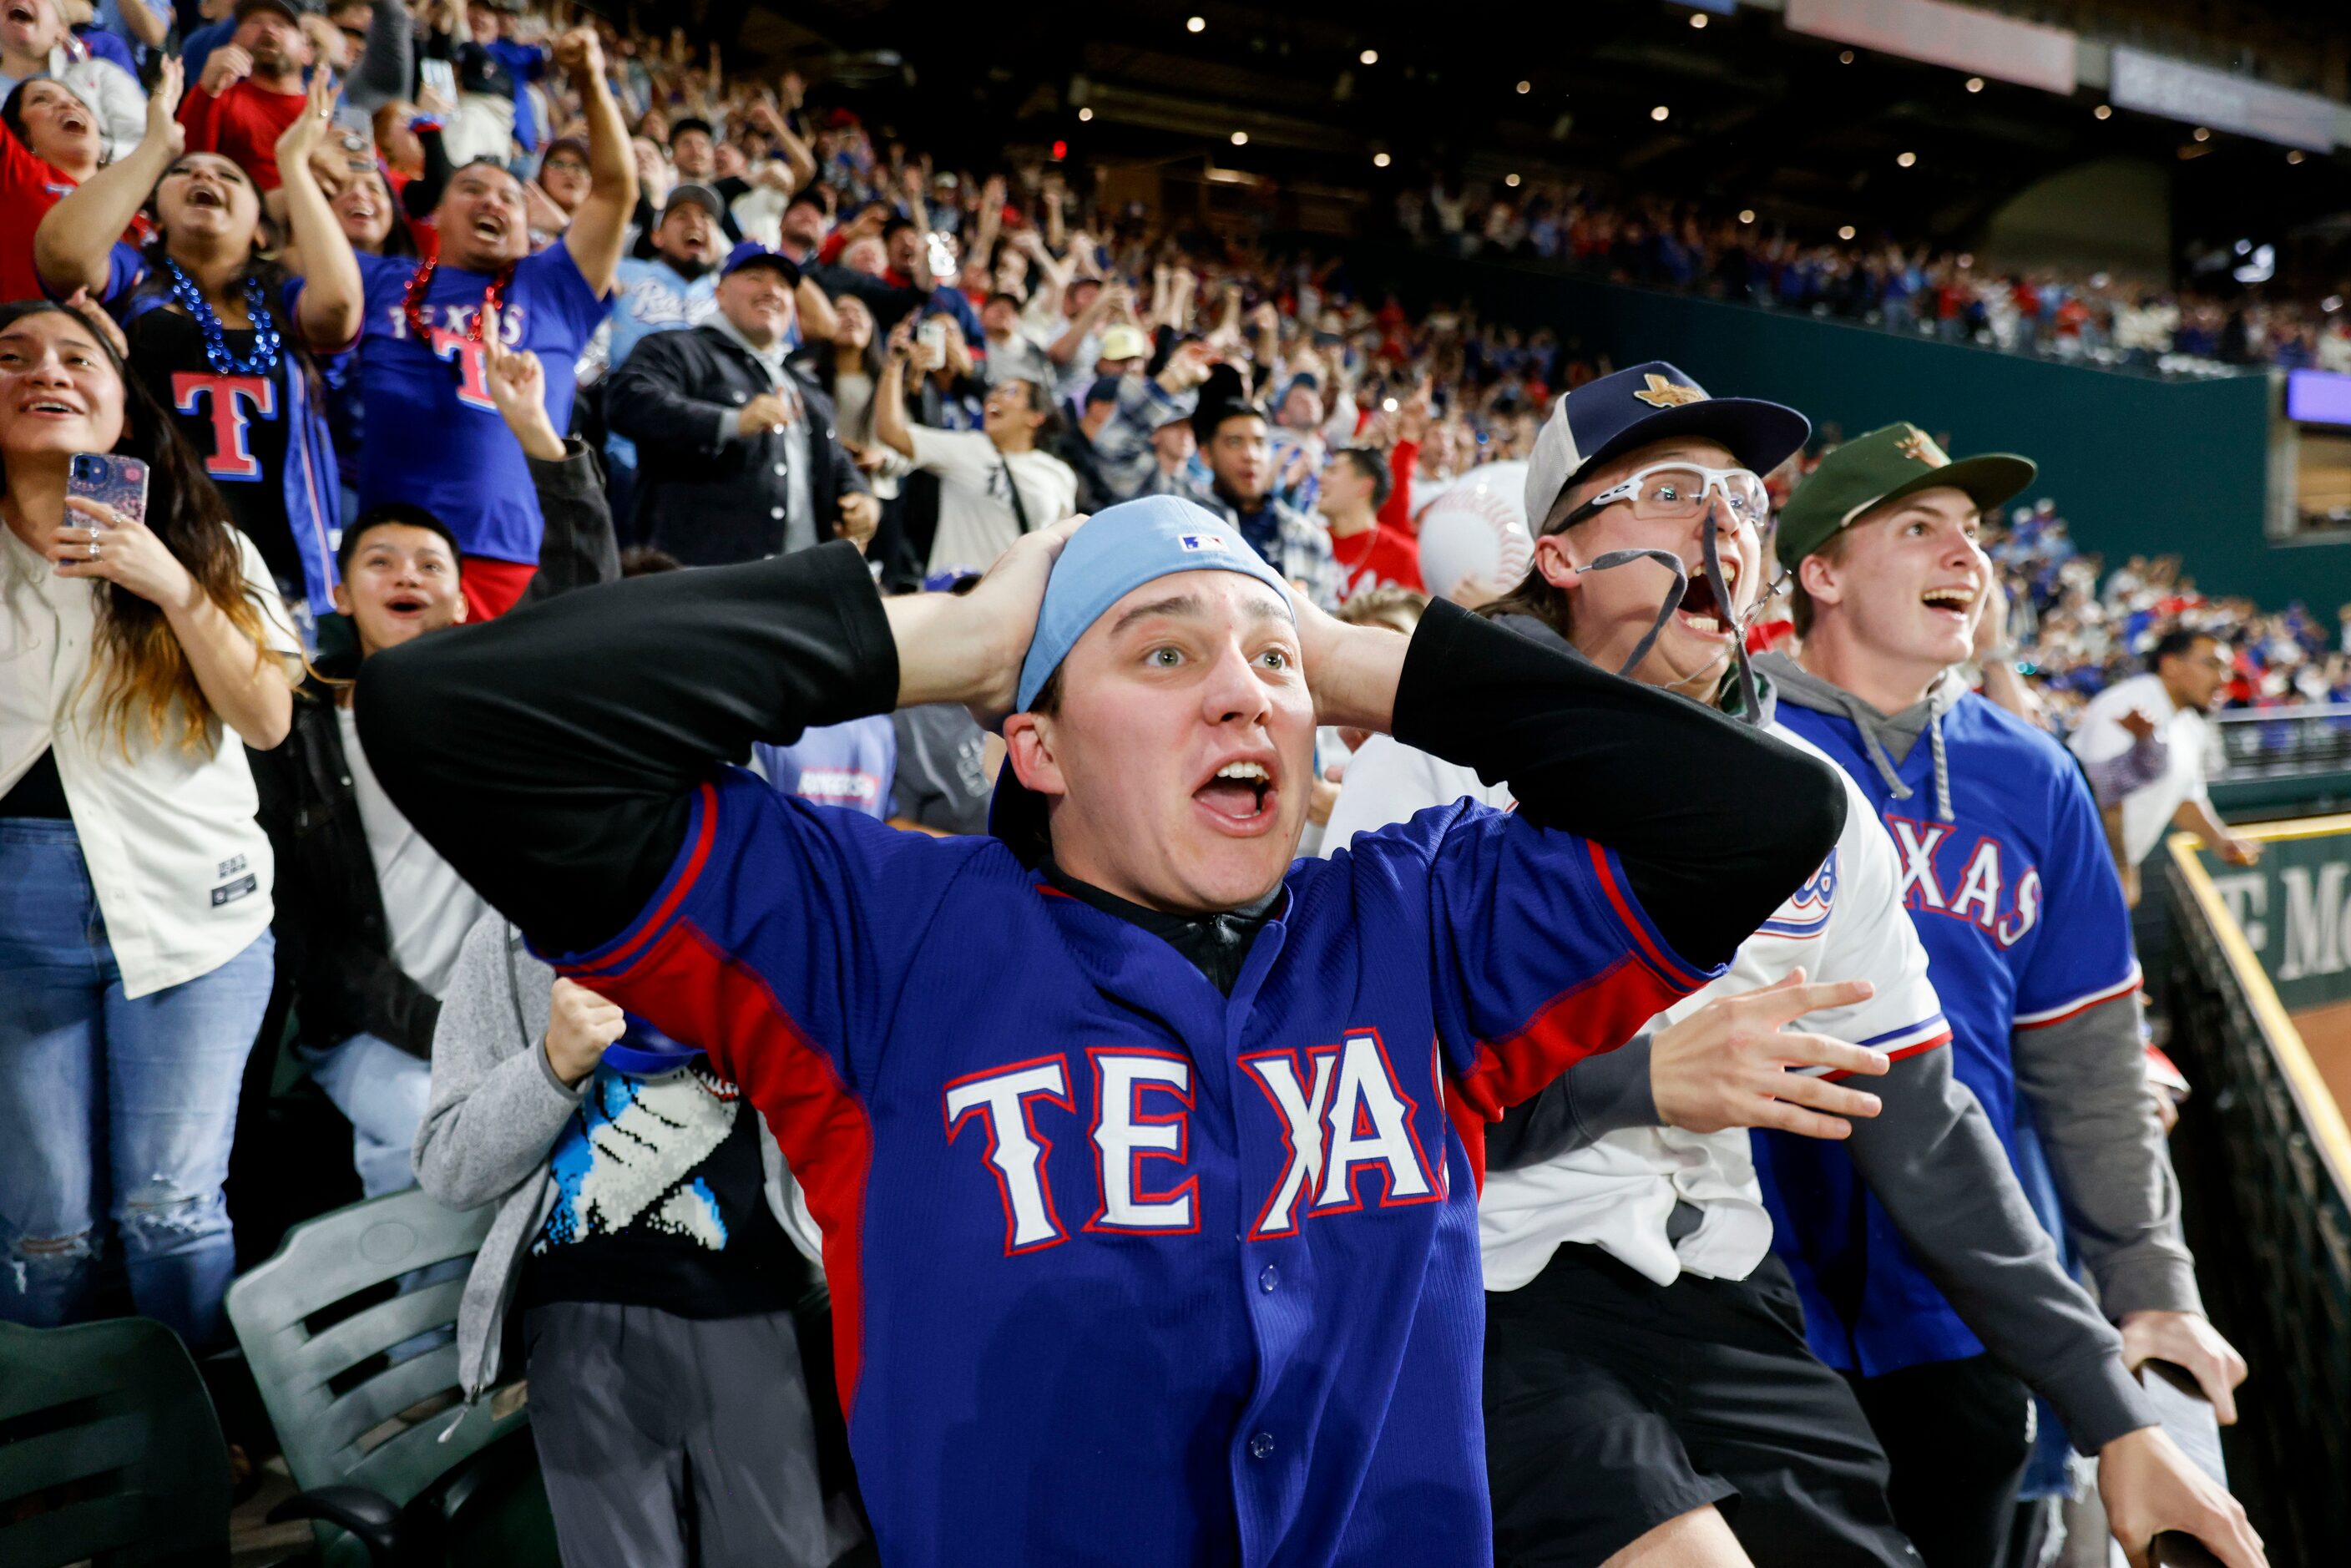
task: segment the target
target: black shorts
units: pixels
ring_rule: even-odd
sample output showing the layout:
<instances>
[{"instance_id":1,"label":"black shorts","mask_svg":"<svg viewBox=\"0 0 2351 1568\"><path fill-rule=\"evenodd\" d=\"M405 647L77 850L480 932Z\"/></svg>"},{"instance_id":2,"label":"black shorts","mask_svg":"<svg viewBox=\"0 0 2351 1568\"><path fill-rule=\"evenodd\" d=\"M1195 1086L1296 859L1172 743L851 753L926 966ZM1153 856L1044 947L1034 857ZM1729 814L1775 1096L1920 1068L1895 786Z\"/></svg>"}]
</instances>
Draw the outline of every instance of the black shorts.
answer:
<instances>
[{"instance_id":1,"label":"black shorts","mask_svg":"<svg viewBox=\"0 0 2351 1568\"><path fill-rule=\"evenodd\" d=\"M1520 1291L1489 1293L1484 1377L1486 1434L1499 1568L1593 1568L1666 1521L1709 1504L1719 1507L1758 1568L1916 1567L1919 1560L1896 1527L1886 1496L1887 1463L1850 1388L1806 1347L1801 1306L1782 1265L1769 1257L1745 1281L1687 1277L1661 1288L1592 1245L1562 1246L1543 1272Z\"/></svg>"}]
</instances>

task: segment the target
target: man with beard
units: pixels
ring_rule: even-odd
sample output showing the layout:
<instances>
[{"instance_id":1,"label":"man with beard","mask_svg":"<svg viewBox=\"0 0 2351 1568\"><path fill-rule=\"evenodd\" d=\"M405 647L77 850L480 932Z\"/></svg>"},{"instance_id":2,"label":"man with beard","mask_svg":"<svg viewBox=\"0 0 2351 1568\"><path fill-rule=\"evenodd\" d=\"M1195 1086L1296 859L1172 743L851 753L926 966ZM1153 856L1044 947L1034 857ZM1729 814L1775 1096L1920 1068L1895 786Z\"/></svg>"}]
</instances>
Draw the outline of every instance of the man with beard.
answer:
<instances>
[{"instance_id":1,"label":"man with beard","mask_svg":"<svg viewBox=\"0 0 2351 1568\"><path fill-rule=\"evenodd\" d=\"M306 93L305 72L314 54L293 0L239 0L235 12L236 27L228 44L211 52L201 78L180 106L179 120L187 131L186 152L217 152L245 168L263 193L275 192L281 182L274 152L279 137L303 109Z\"/></svg>"},{"instance_id":2,"label":"man with beard","mask_svg":"<svg viewBox=\"0 0 2351 1568\"><path fill-rule=\"evenodd\" d=\"M601 50L592 30L580 27L559 39L554 57L584 102L591 185L560 243L530 256L523 189L514 175L492 162L471 162L455 172L434 210L440 256L423 263L360 256L366 298L359 382L368 436L359 486L363 509L398 499L423 507L448 524L464 551L463 584L472 621L489 619L511 606L528 585L538 556L543 523L524 455L500 419L486 382L484 336L495 330L507 349L536 351L544 365L549 416L559 430L569 423L576 359L608 311L637 186L628 134L607 81Z\"/></svg>"}]
</instances>

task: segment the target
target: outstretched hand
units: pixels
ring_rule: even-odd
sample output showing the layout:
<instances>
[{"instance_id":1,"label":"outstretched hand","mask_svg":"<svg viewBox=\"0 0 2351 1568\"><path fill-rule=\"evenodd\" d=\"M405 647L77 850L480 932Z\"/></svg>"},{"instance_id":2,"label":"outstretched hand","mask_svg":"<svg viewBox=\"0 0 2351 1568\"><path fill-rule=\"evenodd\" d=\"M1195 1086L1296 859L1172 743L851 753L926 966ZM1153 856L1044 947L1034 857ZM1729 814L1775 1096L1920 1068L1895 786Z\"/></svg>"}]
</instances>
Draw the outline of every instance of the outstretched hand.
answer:
<instances>
[{"instance_id":1,"label":"outstretched hand","mask_svg":"<svg viewBox=\"0 0 2351 1568\"><path fill-rule=\"evenodd\" d=\"M324 68L314 69L306 94L304 109L287 123L276 142L275 156L281 173L289 174L298 169L308 174L310 158L333 114L338 88L332 74Z\"/></svg>"},{"instance_id":2,"label":"outstretched hand","mask_svg":"<svg viewBox=\"0 0 2351 1568\"><path fill-rule=\"evenodd\" d=\"M185 78L183 63L176 57L165 56L160 63L157 81L148 99L143 141L162 144L169 158L176 159L185 149L186 131L175 117L184 91Z\"/></svg>"},{"instance_id":3,"label":"outstretched hand","mask_svg":"<svg viewBox=\"0 0 2351 1568\"><path fill-rule=\"evenodd\" d=\"M1850 1135L1849 1118L1876 1116L1882 1106L1877 1097L1803 1070L1882 1076L1891 1061L1881 1053L1827 1036L1791 1030L1786 1026L1810 1014L1865 1000L1874 993L1867 980L1808 983L1801 967L1767 988L1714 998L1652 1037L1650 1070L1652 1096L1664 1124L1700 1134L1737 1128L1767 1127L1832 1141Z\"/></svg>"},{"instance_id":4,"label":"outstretched hand","mask_svg":"<svg viewBox=\"0 0 2351 1568\"><path fill-rule=\"evenodd\" d=\"M509 349L504 343L500 322L486 321L483 336L485 378L497 410L528 455L545 461L560 461L567 450L547 411L545 373L541 361L533 351Z\"/></svg>"}]
</instances>

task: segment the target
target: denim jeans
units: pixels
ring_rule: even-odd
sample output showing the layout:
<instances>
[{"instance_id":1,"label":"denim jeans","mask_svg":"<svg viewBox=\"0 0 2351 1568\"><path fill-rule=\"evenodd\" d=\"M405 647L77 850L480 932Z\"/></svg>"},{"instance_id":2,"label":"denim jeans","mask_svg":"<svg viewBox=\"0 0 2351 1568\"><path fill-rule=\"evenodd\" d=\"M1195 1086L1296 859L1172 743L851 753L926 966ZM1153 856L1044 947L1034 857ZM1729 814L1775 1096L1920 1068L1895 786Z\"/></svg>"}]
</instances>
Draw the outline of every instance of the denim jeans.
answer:
<instances>
[{"instance_id":1,"label":"denim jeans","mask_svg":"<svg viewBox=\"0 0 2351 1568\"><path fill-rule=\"evenodd\" d=\"M412 1157L414 1137L430 1096L430 1063L374 1035L362 1031L325 1051L304 1050L299 1053L312 1078L353 1126L353 1163L366 1197L371 1198L417 1185Z\"/></svg>"},{"instance_id":2,"label":"denim jeans","mask_svg":"<svg viewBox=\"0 0 2351 1568\"><path fill-rule=\"evenodd\" d=\"M77 836L70 821L0 818L0 1320L43 1327L76 1322L106 1243L99 1219L111 1218L137 1312L165 1322L200 1353L220 1333L222 1299L235 1269L233 1238L224 1192L242 1074L273 988L273 939L268 932L207 975L134 999L126 998Z\"/></svg>"}]
</instances>

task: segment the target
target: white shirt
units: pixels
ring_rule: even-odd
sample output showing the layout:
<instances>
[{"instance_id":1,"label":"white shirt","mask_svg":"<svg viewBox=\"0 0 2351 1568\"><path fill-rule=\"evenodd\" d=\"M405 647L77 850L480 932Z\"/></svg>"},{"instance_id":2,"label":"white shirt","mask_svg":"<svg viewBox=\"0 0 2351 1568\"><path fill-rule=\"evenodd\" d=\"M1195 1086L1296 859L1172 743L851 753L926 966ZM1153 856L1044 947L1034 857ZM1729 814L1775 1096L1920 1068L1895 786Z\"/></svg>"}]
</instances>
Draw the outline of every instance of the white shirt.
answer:
<instances>
[{"instance_id":1,"label":"white shirt","mask_svg":"<svg viewBox=\"0 0 2351 1568\"><path fill-rule=\"evenodd\" d=\"M339 705L337 712L344 752L385 912L394 962L419 988L436 998L442 997L467 932L488 907L411 824L381 787L361 747L352 707Z\"/></svg>"},{"instance_id":2,"label":"white shirt","mask_svg":"<svg viewBox=\"0 0 2351 1568\"><path fill-rule=\"evenodd\" d=\"M15 786L47 750L53 754L127 998L140 998L206 974L248 946L271 923L274 863L269 842L255 821L257 800L243 743L223 724L211 746L183 748L181 713L174 706L160 745L149 739L142 711L133 710L125 748L102 714L106 672L90 670L102 580L58 577L50 564L7 528L0 527L0 795ZM297 654L301 647L260 552L241 532L235 535L246 589L260 607L269 647L279 653Z\"/></svg>"},{"instance_id":3,"label":"white shirt","mask_svg":"<svg viewBox=\"0 0 2351 1568\"><path fill-rule=\"evenodd\" d=\"M1743 1129L1705 1134L1655 1125L1624 1129L1535 1166L1489 1174L1479 1206L1484 1279L1488 1290L1516 1290L1539 1275L1562 1243L1594 1244L1661 1286L1685 1273L1743 1280L1768 1254L1772 1232ZM1876 987L1869 1001L1807 1016L1801 1028L1898 1056L1942 1044L1950 1035L1927 974L1928 957L1899 903L1899 871L1892 844L1859 787L1839 769L1849 800L1844 827L1828 862L1741 946L1726 974L1647 1022L1649 1031L1682 1019L1713 998L1755 990L1802 964L1812 980L1866 977ZM1515 804L1507 787L1484 785L1471 771L1376 736L1353 756L1324 837L1325 846L1344 845L1361 832L1466 796L1504 810ZM1666 1228L1677 1201L1700 1209L1700 1224L1676 1243ZM1816 756L1817 749L1776 723L1771 734Z\"/></svg>"},{"instance_id":4,"label":"white shirt","mask_svg":"<svg viewBox=\"0 0 2351 1568\"><path fill-rule=\"evenodd\" d=\"M2209 801L2205 777L2208 728L2203 714L2176 706L2158 675L2149 672L2115 684L2092 700L2083 711L2069 745L2085 762L2102 762L2129 750L2134 738L2119 721L2129 712L2140 712L2158 726L2170 750L2165 773L2157 779L2123 798L2124 850L2131 864L2142 862L2159 842L2177 810L2189 800Z\"/></svg>"},{"instance_id":5,"label":"white shirt","mask_svg":"<svg viewBox=\"0 0 2351 1568\"><path fill-rule=\"evenodd\" d=\"M935 571L961 567L985 570L1022 533L1006 482L1017 486L1030 530L1041 529L1074 512L1076 476L1061 460L1040 451L1004 455L984 432L946 432L918 425L911 427L914 466L935 474L941 481L937 529L925 570Z\"/></svg>"}]
</instances>

